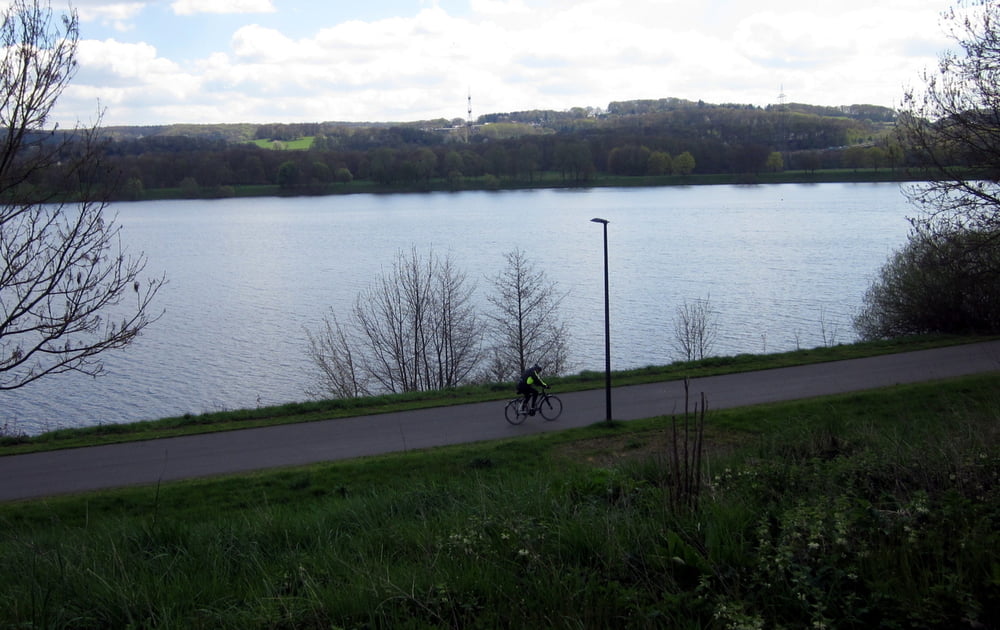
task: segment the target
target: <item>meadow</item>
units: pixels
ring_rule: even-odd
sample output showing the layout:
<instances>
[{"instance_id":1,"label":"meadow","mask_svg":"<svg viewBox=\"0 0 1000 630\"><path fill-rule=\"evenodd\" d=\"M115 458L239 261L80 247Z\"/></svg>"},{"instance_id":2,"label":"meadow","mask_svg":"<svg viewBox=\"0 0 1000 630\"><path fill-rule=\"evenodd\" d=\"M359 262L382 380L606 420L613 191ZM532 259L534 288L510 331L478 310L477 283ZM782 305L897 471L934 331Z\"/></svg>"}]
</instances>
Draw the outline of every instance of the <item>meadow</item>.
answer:
<instances>
[{"instance_id":1,"label":"meadow","mask_svg":"<svg viewBox=\"0 0 1000 630\"><path fill-rule=\"evenodd\" d=\"M997 628L1000 615L1000 374L812 400L721 411L698 409L683 414L527 437L353 460L303 468L0 505L0 627L99 628Z\"/></svg>"}]
</instances>

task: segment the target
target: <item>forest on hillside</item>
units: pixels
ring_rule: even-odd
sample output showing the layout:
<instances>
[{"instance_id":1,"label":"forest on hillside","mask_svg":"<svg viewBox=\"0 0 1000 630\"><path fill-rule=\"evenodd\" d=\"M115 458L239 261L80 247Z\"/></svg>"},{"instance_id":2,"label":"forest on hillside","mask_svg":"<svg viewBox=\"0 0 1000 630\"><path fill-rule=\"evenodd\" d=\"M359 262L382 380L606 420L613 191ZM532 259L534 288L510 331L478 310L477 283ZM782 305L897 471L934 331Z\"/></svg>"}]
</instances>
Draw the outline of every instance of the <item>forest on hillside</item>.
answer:
<instances>
[{"instance_id":1,"label":"forest on hillside","mask_svg":"<svg viewBox=\"0 0 1000 630\"><path fill-rule=\"evenodd\" d=\"M141 199L149 190L181 188L186 196L225 196L237 187L270 185L292 194L323 194L340 185L367 180L382 187L417 187L435 180L445 180L455 188L484 176L495 182L533 182L543 173L557 173L564 182L582 184L602 175L629 176L652 175L733 174L849 168L896 168L907 165L906 151L894 137L895 110L869 105L830 107L790 104L761 107L733 104L715 104L669 99L611 102L606 110L575 108L564 111L538 110L483 115L474 121L440 119L405 123L351 123L329 122L282 124L177 125L105 128L108 183L118 182L118 198ZM60 173L56 166L39 185L50 189L75 185L72 174Z\"/></svg>"}]
</instances>

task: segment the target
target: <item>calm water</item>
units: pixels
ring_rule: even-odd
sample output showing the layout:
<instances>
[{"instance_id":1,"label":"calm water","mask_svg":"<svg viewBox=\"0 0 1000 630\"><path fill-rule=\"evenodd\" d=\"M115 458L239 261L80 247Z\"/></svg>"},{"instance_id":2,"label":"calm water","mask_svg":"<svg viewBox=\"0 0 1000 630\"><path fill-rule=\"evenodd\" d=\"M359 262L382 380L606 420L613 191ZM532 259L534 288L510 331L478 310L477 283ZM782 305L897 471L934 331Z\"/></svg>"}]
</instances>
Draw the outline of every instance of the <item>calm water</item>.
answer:
<instances>
[{"instance_id":1,"label":"calm water","mask_svg":"<svg viewBox=\"0 0 1000 630\"><path fill-rule=\"evenodd\" d=\"M892 251L904 243L911 211L896 184L824 184L439 194L278 199L150 202L114 205L129 251L146 253L150 276L165 272L168 279L157 304L167 312L129 350L106 357L110 376L99 379L75 376L54 377L14 392L0 392L0 427L33 433L59 427L121 422L303 400L312 379L304 329L316 329L331 308L346 314L357 294L404 249L447 255L477 283L481 302L490 278L503 268L506 252L519 247L569 294L562 309L572 331L574 369L604 370L602 226L589 221L595 216L608 219L613 369L668 363L678 357L672 347L674 312L679 303L708 297L720 318L715 354L778 351L853 340L851 320L870 281Z\"/></svg>"}]
</instances>

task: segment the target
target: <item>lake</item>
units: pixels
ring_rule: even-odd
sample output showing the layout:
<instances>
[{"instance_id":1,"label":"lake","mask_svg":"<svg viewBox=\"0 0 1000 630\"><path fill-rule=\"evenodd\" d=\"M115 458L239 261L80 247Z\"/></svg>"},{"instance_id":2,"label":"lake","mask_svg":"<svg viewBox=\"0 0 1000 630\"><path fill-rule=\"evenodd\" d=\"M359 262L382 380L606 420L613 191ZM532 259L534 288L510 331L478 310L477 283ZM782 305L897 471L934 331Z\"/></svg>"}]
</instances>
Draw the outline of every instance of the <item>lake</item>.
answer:
<instances>
[{"instance_id":1,"label":"lake","mask_svg":"<svg viewBox=\"0 0 1000 630\"><path fill-rule=\"evenodd\" d=\"M128 250L147 254L147 276L167 275L155 307L166 311L128 350L106 356L107 376L97 379L77 375L55 376L0 396L0 427L32 434L61 427L124 422L304 400L313 378L304 330L316 330L331 309L345 316L358 293L390 266L399 250L446 255L477 284L477 299L485 308L489 279L504 268L506 253L518 247L567 294L561 309L571 331L573 370L604 370L603 228L589 219L602 216L608 223L612 369L664 364L680 358L673 347L675 309L684 302L707 298L719 317L714 355L773 352L854 340L851 322L873 277L891 254L905 242L912 212L897 183L510 191L144 202L113 205Z\"/></svg>"}]
</instances>

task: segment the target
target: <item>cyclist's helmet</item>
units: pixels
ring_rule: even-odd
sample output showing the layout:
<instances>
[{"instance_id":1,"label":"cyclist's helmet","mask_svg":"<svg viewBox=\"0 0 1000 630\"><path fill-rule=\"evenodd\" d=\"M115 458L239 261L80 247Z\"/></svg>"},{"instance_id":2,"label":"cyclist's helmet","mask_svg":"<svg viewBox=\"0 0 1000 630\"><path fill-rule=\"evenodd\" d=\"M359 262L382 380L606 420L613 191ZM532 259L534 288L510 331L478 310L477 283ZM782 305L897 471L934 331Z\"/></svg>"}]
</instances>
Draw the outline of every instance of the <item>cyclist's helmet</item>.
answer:
<instances>
[{"instance_id":1,"label":"cyclist's helmet","mask_svg":"<svg viewBox=\"0 0 1000 630\"><path fill-rule=\"evenodd\" d=\"M542 368L541 367L540 365L536 364L532 367L532 370L536 372L540 372Z\"/></svg>"}]
</instances>

